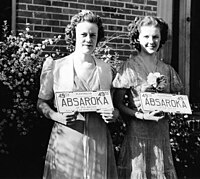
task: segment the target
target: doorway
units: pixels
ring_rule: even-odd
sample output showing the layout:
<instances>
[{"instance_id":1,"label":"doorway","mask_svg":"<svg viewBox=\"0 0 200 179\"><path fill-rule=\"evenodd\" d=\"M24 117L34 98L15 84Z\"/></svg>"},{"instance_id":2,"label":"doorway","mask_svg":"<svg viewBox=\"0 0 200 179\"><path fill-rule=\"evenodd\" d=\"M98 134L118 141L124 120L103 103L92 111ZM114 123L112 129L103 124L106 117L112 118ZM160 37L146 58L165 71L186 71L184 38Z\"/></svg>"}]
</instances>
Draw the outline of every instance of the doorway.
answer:
<instances>
[{"instance_id":1,"label":"doorway","mask_svg":"<svg viewBox=\"0 0 200 179\"><path fill-rule=\"evenodd\" d=\"M191 46L190 50L191 60L190 58L191 64L190 69L190 98L191 102L196 103L200 103L200 55L199 51L200 47L200 18L199 13L200 5L200 1L191 1L191 33L190 38L191 36L191 41L190 46Z\"/></svg>"}]
</instances>

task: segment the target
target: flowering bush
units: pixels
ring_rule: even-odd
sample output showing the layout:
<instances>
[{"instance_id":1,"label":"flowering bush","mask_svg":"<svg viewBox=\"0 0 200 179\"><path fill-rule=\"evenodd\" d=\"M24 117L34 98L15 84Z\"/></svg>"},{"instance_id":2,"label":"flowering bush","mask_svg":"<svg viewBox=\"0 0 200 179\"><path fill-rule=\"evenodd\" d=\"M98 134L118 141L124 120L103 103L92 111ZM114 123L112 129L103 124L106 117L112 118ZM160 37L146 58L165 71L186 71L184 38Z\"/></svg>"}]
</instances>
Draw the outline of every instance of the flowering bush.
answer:
<instances>
[{"instance_id":1,"label":"flowering bush","mask_svg":"<svg viewBox=\"0 0 200 179\"><path fill-rule=\"evenodd\" d=\"M7 23L5 20L3 27L4 34L2 43L0 41L0 80L4 86L6 86L10 92L10 98L12 103L9 107L5 108L4 104L2 104L2 112L4 113L4 117L5 118L1 119L0 127L2 131L4 127L5 129L5 125L17 130L20 135L26 135L27 133L33 126L39 116L36 109L37 95L38 95L40 74L43 62L45 58L43 54L43 51L47 45L51 45L56 43L60 38L60 36L45 40L41 43L35 44L33 36L29 35L29 29L28 24L25 31L21 33L17 36L13 35L9 35L7 31ZM1 130L1 135L3 135L3 133ZM5 103L2 100L1 103ZM1 136L0 139L3 137Z\"/></svg>"},{"instance_id":2,"label":"flowering bush","mask_svg":"<svg viewBox=\"0 0 200 179\"><path fill-rule=\"evenodd\" d=\"M120 68L120 66L122 63L123 62L119 60L119 54L116 52L113 53L115 54L111 54L111 51L115 51L107 44L110 42L114 40L115 39L121 38L124 37L128 37L126 36L128 35L124 34L119 35L116 33L111 36L112 37L107 37L106 40L99 42L99 43L96 49L95 50L94 54L99 58L106 62L107 63L111 64L111 68L112 66L115 72L116 71Z\"/></svg>"},{"instance_id":3,"label":"flowering bush","mask_svg":"<svg viewBox=\"0 0 200 179\"><path fill-rule=\"evenodd\" d=\"M199 169L200 161L199 163L200 154L198 150L200 146L200 131L199 133L200 125L200 115L194 115L196 114L186 116L181 114L173 114L175 115L171 115L170 126L170 140L172 151L175 167L179 178L199 178L200 174ZM191 105L193 112L196 107L193 105ZM198 111L200 111L200 106L198 106Z\"/></svg>"}]
</instances>

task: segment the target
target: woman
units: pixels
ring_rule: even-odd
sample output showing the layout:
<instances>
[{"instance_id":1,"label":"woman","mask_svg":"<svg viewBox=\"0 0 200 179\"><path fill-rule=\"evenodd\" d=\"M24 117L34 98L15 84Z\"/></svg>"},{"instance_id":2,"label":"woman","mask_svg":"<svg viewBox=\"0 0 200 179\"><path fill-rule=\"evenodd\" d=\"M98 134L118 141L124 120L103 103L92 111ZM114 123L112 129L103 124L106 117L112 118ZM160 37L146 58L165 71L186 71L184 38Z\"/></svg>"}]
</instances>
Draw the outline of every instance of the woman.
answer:
<instances>
[{"instance_id":1,"label":"woman","mask_svg":"<svg viewBox=\"0 0 200 179\"><path fill-rule=\"evenodd\" d=\"M119 170L119 179L150 179L154 178L165 179L173 179L177 178L173 163L173 160L170 147L169 134L168 116L160 111L143 112L139 96L141 92L149 92L176 93L182 90L183 87L179 77L173 68L169 65L165 64L162 60L158 59L157 54L162 45L166 42L168 34L168 26L162 19L149 16L138 18L128 26L131 44L136 48L138 52L137 56L131 58L125 62L117 74L113 82L113 85L116 89L114 100L114 103L126 119L127 125L128 126L127 131L121 150L118 162ZM123 98L127 96L126 100Z\"/></svg>"},{"instance_id":2,"label":"woman","mask_svg":"<svg viewBox=\"0 0 200 179\"><path fill-rule=\"evenodd\" d=\"M114 155L110 135L105 124L108 122L112 122L117 116L116 111L112 110L100 111L96 112L66 113L62 114L58 112L52 107L51 102L54 97L55 92L72 91L87 91L110 90L112 81L112 72L110 66L101 60L96 58L93 54L94 49L100 40L104 38L104 31L100 17L95 15L90 11L82 11L72 17L71 22L66 29L66 40L76 47L75 48L74 52L68 56L54 61L51 59L46 60L43 66L41 77L41 83L38 101L38 108L46 117L56 121L53 127L48 147L46 158L43 178L46 179L89 179L116 179L117 177Z\"/></svg>"}]
</instances>

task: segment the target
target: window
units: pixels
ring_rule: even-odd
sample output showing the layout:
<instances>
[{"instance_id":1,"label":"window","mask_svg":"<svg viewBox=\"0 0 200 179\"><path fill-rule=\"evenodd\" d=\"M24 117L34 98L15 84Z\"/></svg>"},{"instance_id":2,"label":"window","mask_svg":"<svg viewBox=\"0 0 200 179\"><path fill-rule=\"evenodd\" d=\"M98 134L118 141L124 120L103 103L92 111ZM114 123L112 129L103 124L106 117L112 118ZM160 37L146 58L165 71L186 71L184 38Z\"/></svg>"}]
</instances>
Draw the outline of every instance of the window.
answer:
<instances>
[{"instance_id":1,"label":"window","mask_svg":"<svg viewBox=\"0 0 200 179\"><path fill-rule=\"evenodd\" d=\"M15 32L15 18L16 14L15 16L16 8L16 0L1 0L0 13L0 36L2 39L2 25L3 25L5 20L7 20L7 22L9 26L9 31L14 30Z\"/></svg>"}]
</instances>

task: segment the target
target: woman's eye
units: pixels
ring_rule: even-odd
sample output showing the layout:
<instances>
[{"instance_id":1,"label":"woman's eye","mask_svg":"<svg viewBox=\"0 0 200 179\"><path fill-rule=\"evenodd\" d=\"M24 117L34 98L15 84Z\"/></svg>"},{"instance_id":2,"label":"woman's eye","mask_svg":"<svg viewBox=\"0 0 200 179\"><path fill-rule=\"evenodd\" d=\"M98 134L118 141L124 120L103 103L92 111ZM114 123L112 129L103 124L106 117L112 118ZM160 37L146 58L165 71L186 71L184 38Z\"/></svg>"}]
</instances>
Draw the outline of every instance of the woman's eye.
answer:
<instances>
[{"instance_id":1,"label":"woman's eye","mask_svg":"<svg viewBox=\"0 0 200 179\"><path fill-rule=\"evenodd\" d=\"M96 34L92 34L89 36L93 37L96 37Z\"/></svg>"},{"instance_id":2,"label":"woman's eye","mask_svg":"<svg viewBox=\"0 0 200 179\"><path fill-rule=\"evenodd\" d=\"M153 39L158 39L160 37L158 36L154 36Z\"/></svg>"},{"instance_id":3,"label":"woman's eye","mask_svg":"<svg viewBox=\"0 0 200 179\"><path fill-rule=\"evenodd\" d=\"M81 34L83 37L88 36L86 35L88 34L85 33Z\"/></svg>"},{"instance_id":4,"label":"woman's eye","mask_svg":"<svg viewBox=\"0 0 200 179\"><path fill-rule=\"evenodd\" d=\"M92 34L82 33L81 36L84 37L90 36L88 37L92 38L95 38L96 36L96 34Z\"/></svg>"}]
</instances>

